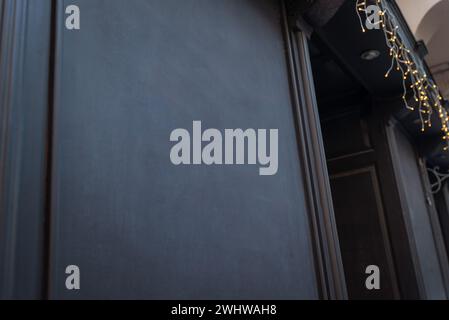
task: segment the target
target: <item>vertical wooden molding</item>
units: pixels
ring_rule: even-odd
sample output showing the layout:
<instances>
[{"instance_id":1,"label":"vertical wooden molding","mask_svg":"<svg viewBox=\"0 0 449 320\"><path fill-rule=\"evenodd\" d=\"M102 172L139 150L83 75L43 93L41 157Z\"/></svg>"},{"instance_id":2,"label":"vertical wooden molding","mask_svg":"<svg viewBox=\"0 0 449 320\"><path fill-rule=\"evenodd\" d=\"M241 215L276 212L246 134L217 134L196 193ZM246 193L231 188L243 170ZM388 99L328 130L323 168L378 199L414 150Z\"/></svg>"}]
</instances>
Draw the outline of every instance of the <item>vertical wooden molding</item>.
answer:
<instances>
[{"instance_id":1,"label":"vertical wooden molding","mask_svg":"<svg viewBox=\"0 0 449 320\"><path fill-rule=\"evenodd\" d=\"M317 276L320 289L320 295L322 299L339 300L347 299L346 284L341 257L336 223L334 213L327 167L314 88L306 36L303 32L291 30L287 21L288 15L284 4L284 29L287 48L288 61L290 72L292 97L297 133L299 155L302 162L305 181L306 198L308 202L308 207L312 241L314 248Z\"/></svg>"},{"instance_id":2,"label":"vertical wooden molding","mask_svg":"<svg viewBox=\"0 0 449 320\"><path fill-rule=\"evenodd\" d=\"M427 299L427 296L425 288L424 279L419 261L419 257L415 240L413 233L413 229L409 210L407 204L406 195L402 186L403 182L400 173L400 169L397 164L400 163L398 147L394 132L398 123L394 118L391 118L385 128L388 146L391 156L392 165L394 169L394 175L398 188L399 197L403 213L405 227L411 252L411 256L413 264L419 296L420 299Z\"/></svg>"},{"instance_id":3,"label":"vertical wooden molding","mask_svg":"<svg viewBox=\"0 0 449 320\"><path fill-rule=\"evenodd\" d=\"M53 173L54 123L54 117L56 85L56 70L57 48L58 27L60 27L58 23L58 0L51 0L51 13L49 53L49 63L48 96L47 128L46 137L46 151L45 196L45 214L44 237L44 251L42 275L43 279L42 294L45 299L50 299L51 295L52 249L52 230L53 208L52 203Z\"/></svg>"},{"instance_id":4,"label":"vertical wooden molding","mask_svg":"<svg viewBox=\"0 0 449 320\"><path fill-rule=\"evenodd\" d=\"M436 207L435 199L432 194L431 190L431 186L425 162L423 158L418 158L421 177L425 190L426 194L428 210L429 218L437 252L440 266L444 283L446 294L446 298L449 298L449 262L444 239L442 231L441 226Z\"/></svg>"},{"instance_id":5,"label":"vertical wooden molding","mask_svg":"<svg viewBox=\"0 0 449 320\"><path fill-rule=\"evenodd\" d=\"M50 2L51 0L0 0L0 137L0 298L15 299L33 299L42 298L42 261L45 255L43 246L45 181L46 150L49 146L46 142L46 135L48 107L49 63Z\"/></svg>"},{"instance_id":6,"label":"vertical wooden molding","mask_svg":"<svg viewBox=\"0 0 449 320\"><path fill-rule=\"evenodd\" d=\"M23 56L25 48L23 35L26 23L27 1L3 0L0 3L1 7L0 48L0 176L0 298L12 298L14 294L16 230L18 197L20 176L20 166L22 134L21 122L17 121L20 111L15 108L20 105L21 94L16 94L22 85L23 75Z\"/></svg>"}]
</instances>

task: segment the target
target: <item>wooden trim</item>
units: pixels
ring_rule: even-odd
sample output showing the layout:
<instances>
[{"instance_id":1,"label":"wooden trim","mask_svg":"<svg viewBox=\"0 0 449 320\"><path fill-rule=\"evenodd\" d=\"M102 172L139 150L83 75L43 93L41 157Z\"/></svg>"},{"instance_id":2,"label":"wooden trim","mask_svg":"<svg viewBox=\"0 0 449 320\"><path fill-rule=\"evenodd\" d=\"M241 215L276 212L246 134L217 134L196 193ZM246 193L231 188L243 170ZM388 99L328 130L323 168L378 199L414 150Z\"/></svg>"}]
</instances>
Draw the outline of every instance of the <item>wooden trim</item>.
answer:
<instances>
[{"instance_id":1,"label":"wooden trim","mask_svg":"<svg viewBox=\"0 0 449 320\"><path fill-rule=\"evenodd\" d=\"M49 19L49 5L51 0L40 1L24 0L0 0L1 13L0 24L0 187L0 298L13 299L33 299L42 298L42 279L44 250L42 240L44 233L45 210L44 206L45 190L45 167L47 159L46 138L48 103L47 98L48 82Z\"/></svg>"},{"instance_id":2,"label":"wooden trim","mask_svg":"<svg viewBox=\"0 0 449 320\"><path fill-rule=\"evenodd\" d=\"M300 31L291 29L288 25L285 4L283 11L284 27L293 106L298 140L298 149L305 181L306 200L308 204L308 208L311 233L314 249L318 282L320 287L320 296L324 299L347 299L347 292L334 213L327 167L313 82L307 39L306 35Z\"/></svg>"},{"instance_id":3,"label":"wooden trim","mask_svg":"<svg viewBox=\"0 0 449 320\"><path fill-rule=\"evenodd\" d=\"M435 204L441 229L445 244L446 249L446 253L449 257L449 185L446 183L444 183L442 189L438 193L434 195Z\"/></svg>"},{"instance_id":4,"label":"wooden trim","mask_svg":"<svg viewBox=\"0 0 449 320\"><path fill-rule=\"evenodd\" d=\"M20 102L21 96L19 92L22 79L23 56L25 48L23 33L24 33L27 9L27 3L22 1L4 0L1 3L2 10L0 44L0 174L0 275L0 298L10 299L14 295L16 240L20 171L21 145L22 140L20 127L22 123L18 123L16 118L20 112L16 107Z\"/></svg>"},{"instance_id":5,"label":"wooden trim","mask_svg":"<svg viewBox=\"0 0 449 320\"><path fill-rule=\"evenodd\" d=\"M402 210L402 214L406 230L414 268L419 295L421 299L427 299L427 296L422 272L416 245L415 238L413 234L412 222L410 220L410 214L407 202L407 198L402 186L404 183L402 179L398 165L400 161L398 148L394 131L396 126L399 124L393 117L389 121L386 127L386 132L388 147L390 151L394 170L394 176L398 188L398 192ZM399 130L403 130L400 127Z\"/></svg>"},{"instance_id":6,"label":"wooden trim","mask_svg":"<svg viewBox=\"0 0 449 320\"><path fill-rule=\"evenodd\" d=\"M51 92L49 92L49 96L51 103L51 111L49 116L49 120L51 127L48 138L51 144L51 165L48 169L47 178L47 191L48 195L47 202L47 227L48 232L46 242L46 249L47 253L46 260L47 268L45 278L45 291L46 299L54 299L57 295L59 291L55 278L55 270L60 270L58 252L55 248L59 243L58 235L60 234L60 227L59 218L57 213L59 193L57 177L54 173L58 171L57 164L54 160L54 156L57 152L57 136L54 131L55 122L57 117L58 107L61 106L61 76L63 68L61 61L62 53L64 45L64 23L65 19L64 12L64 0L52 0L52 14L53 18L52 46L51 50L52 60L52 75Z\"/></svg>"},{"instance_id":7,"label":"wooden trim","mask_svg":"<svg viewBox=\"0 0 449 320\"><path fill-rule=\"evenodd\" d=\"M53 170L54 128L55 89L56 84L55 80L56 74L56 53L57 37L58 31L61 25L58 25L58 8L56 0L51 0L51 10L49 62L48 102L47 127L46 138L47 142L46 149L47 163L46 161L45 194L45 214L44 237L44 244L43 271L42 277L43 277L42 295L48 300L50 297L52 266L51 256L52 252L52 223L53 211L52 204Z\"/></svg>"}]
</instances>

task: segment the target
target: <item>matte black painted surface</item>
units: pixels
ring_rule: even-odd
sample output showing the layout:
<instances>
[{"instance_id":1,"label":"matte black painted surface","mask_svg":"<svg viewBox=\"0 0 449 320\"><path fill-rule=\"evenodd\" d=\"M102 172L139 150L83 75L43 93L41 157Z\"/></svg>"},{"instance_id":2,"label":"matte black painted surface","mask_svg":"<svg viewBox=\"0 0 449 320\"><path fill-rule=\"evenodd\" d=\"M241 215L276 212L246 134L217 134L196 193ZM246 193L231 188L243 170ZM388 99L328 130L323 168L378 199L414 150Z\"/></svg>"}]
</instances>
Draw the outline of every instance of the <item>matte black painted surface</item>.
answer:
<instances>
[{"instance_id":1,"label":"matte black painted surface","mask_svg":"<svg viewBox=\"0 0 449 320\"><path fill-rule=\"evenodd\" d=\"M287 68L278 1L240 0L215 1L79 0L75 1L59 1L59 35L57 45L57 80L55 114L52 223L51 298L287 298L318 298L291 104ZM170 162L170 132L176 128L191 128L192 120L202 120L205 127L224 128L280 128L279 173L274 177L260 177L255 166L204 167L174 167ZM81 31L63 31L63 5L78 4L82 11ZM80 265L82 278L82 290L76 293L65 290L65 267L70 264Z\"/></svg>"}]
</instances>

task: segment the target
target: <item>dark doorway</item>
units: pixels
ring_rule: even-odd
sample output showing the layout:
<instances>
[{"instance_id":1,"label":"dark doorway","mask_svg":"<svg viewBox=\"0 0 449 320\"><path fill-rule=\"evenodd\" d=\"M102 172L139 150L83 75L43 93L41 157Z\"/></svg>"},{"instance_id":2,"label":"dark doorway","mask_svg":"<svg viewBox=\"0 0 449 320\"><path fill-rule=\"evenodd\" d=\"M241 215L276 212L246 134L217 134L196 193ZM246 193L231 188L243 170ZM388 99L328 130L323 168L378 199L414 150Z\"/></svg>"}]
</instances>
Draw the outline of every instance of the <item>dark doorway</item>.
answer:
<instances>
[{"instance_id":1,"label":"dark doorway","mask_svg":"<svg viewBox=\"0 0 449 320\"><path fill-rule=\"evenodd\" d=\"M379 160L383 157L377 120L372 111L370 96L364 90L332 56L318 40L313 38L310 44L310 49L323 137L333 198L334 207L349 299L394 299L400 297L399 284L396 275L396 268L392 252L392 245L388 230L386 215L389 205L392 209L395 204L385 204L389 200L385 195L392 181L383 177ZM371 273L366 274L368 266L377 266L381 273L381 285L379 290L369 290L366 286L366 280Z\"/></svg>"}]
</instances>

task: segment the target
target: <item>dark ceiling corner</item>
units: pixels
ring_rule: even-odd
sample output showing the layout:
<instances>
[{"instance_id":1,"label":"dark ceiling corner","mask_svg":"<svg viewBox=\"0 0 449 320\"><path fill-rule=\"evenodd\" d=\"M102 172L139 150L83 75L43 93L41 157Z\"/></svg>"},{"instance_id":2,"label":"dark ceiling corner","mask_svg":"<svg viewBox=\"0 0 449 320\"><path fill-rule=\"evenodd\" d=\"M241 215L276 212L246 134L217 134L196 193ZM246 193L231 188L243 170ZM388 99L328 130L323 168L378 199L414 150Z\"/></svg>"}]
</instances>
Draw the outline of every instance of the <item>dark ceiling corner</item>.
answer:
<instances>
[{"instance_id":1,"label":"dark ceiling corner","mask_svg":"<svg viewBox=\"0 0 449 320\"><path fill-rule=\"evenodd\" d=\"M298 19L303 19L309 24L314 27L321 27L327 24L337 12L342 5L346 0L287 0L286 3L290 16L294 21Z\"/></svg>"}]
</instances>

